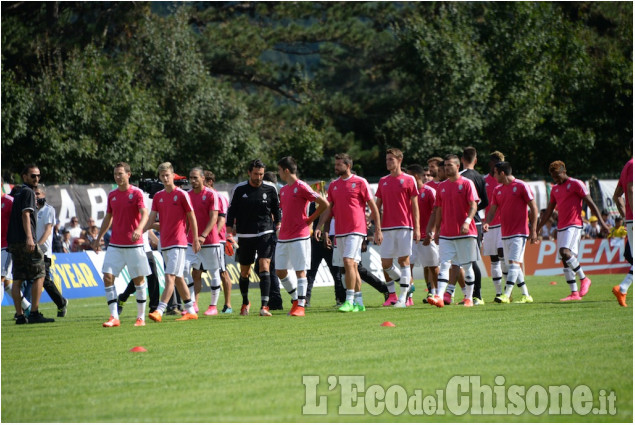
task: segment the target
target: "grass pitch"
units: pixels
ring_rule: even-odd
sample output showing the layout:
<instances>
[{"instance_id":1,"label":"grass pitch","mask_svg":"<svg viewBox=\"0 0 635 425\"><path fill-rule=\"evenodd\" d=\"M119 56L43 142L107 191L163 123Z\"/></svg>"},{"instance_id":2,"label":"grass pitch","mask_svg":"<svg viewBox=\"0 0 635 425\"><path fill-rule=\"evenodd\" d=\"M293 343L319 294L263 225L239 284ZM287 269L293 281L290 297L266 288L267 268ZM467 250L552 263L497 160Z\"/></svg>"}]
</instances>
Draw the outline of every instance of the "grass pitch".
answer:
<instances>
[{"instance_id":1,"label":"grass pitch","mask_svg":"<svg viewBox=\"0 0 635 425\"><path fill-rule=\"evenodd\" d=\"M148 322L145 328L133 328L136 310L133 296L124 307L121 328L105 329L100 324L108 318L104 297L70 301L68 316L50 325L13 325L13 307L2 308L2 400L1 419L5 422L456 422L617 422L633 422L633 309L619 307L610 290L623 276L594 276L591 290L582 302L562 303L557 300L570 292L560 277L556 286L549 285L550 278L527 278L534 305L501 305L492 303L493 290L490 278L483 281L483 291L487 304L469 309L454 305L441 309L422 304L424 284L418 282L414 308L400 309L378 307L384 299L368 285L363 287L367 312L340 314L333 307L333 288L316 288L306 318L287 318L286 309L270 318L257 317L259 290L251 290L252 314L248 317L239 317L240 296L237 290L233 294L234 314L210 318L202 316L198 321L174 322L175 316L166 316L163 323ZM342 398L339 384L329 390L329 378L340 383L345 375L364 376L366 389L375 384L386 390L398 383L410 397L419 388L425 396L444 389L456 375L479 375L481 383L494 387L497 375L505 378L504 386L587 386L592 390L594 407L599 407L598 394L615 392L616 415L543 414L535 415L526 409L519 415L454 414L446 409L444 414L421 415L407 408L400 415L367 407L363 415L339 415ZM307 402L303 375L318 375L317 397L326 396L327 415L304 415L303 408ZM55 316L55 306L49 302L41 307L45 316ZM135 345L147 348L145 353L128 352ZM395 328L380 327L385 320L395 323ZM209 300L209 293L200 295L202 306Z\"/></svg>"}]
</instances>

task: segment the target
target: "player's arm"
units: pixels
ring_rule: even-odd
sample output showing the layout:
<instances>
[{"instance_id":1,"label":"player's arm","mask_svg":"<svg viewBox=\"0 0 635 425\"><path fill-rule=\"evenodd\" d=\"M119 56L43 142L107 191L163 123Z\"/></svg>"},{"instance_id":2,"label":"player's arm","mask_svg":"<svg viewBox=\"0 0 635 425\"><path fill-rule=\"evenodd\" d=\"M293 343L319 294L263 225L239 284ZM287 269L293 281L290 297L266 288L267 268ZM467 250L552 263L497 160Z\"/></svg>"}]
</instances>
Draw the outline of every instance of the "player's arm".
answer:
<instances>
[{"instance_id":1,"label":"player's arm","mask_svg":"<svg viewBox=\"0 0 635 425\"><path fill-rule=\"evenodd\" d=\"M529 209L529 221L530 239L530 243L537 243L538 241L537 233L536 226L537 228L537 223L538 211L535 199L533 199L528 203Z\"/></svg>"},{"instance_id":2,"label":"player's arm","mask_svg":"<svg viewBox=\"0 0 635 425\"><path fill-rule=\"evenodd\" d=\"M133 231L132 238L132 242L135 242L141 238L145 228L146 223L148 220L148 212L146 208L141 208L140 207L139 212L141 216L138 227Z\"/></svg>"},{"instance_id":3,"label":"player's arm","mask_svg":"<svg viewBox=\"0 0 635 425\"><path fill-rule=\"evenodd\" d=\"M483 222L483 232L487 232L489 229L489 223L494 219L496 211L497 211L497 204L491 204L487 214Z\"/></svg>"},{"instance_id":4,"label":"player's arm","mask_svg":"<svg viewBox=\"0 0 635 425\"><path fill-rule=\"evenodd\" d=\"M101 246L101 242L104 236L110 227L112 223L112 213L107 213L103 219L99 233L97 237L93 242L93 249L95 252L99 251Z\"/></svg>"},{"instance_id":5,"label":"player's arm","mask_svg":"<svg viewBox=\"0 0 635 425\"><path fill-rule=\"evenodd\" d=\"M469 206L470 204L467 217L461 226L461 234L468 234L469 232L469 226L475 215L477 211L478 206L476 201L470 201Z\"/></svg>"},{"instance_id":6,"label":"player's arm","mask_svg":"<svg viewBox=\"0 0 635 425\"><path fill-rule=\"evenodd\" d=\"M197 223L194 211L191 210L186 212L186 217L193 235L198 235L198 230ZM196 238L192 238L192 250L196 253L200 251L201 246L198 237Z\"/></svg>"},{"instance_id":7,"label":"player's arm","mask_svg":"<svg viewBox=\"0 0 635 425\"><path fill-rule=\"evenodd\" d=\"M434 217L434 229L436 229L436 231L433 236L434 236L434 240L438 245L439 239L439 232L442 216L442 207L440 206L435 206L435 209L433 213ZM431 232L429 234L432 236Z\"/></svg>"},{"instance_id":8,"label":"player's arm","mask_svg":"<svg viewBox=\"0 0 635 425\"><path fill-rule=\"evenodd\" d=\"M209 214L210 219L209 220L207 226L204 228L199 237L201 240L202 238L201 243L203 243L208 236L209 234L216 225L218 220L218 210L211 210Z\"/></svg>"},{"instance_id":9,"label":"player's arm","mask_svg":"<svg viewBox=\"0 0 635 425\"><path fill-rule=\"evenodd\" d=\"M620 215L620 216L625 217L626 215L624 205L624 203L622 199L622 196L624 193L623 189L619 183L618 184L615 190L612 198L617 208ZM630 187L631 189L631 195L632 193L632 183Z\"/></svg>"},{"instance_id":10,"label":"player's arm","mask_svg":"<svg viewBox=\"0 0 635 425\"><path fill-rule=\"evenodd\" d=\"M633 208L633 183L632 181L627 183L627 191L625 195L627 199L626 200L630 206L632 212Z\"/></svg>"},{"instance_id":11,"label":"player's arm","mask_svg":"<svg viewBox=\"0 0 635 425\"><path fill-rule=\"evenodd\" d=\"M418 200L418 196L415 195L411 197L412 214L414 233L413 237L416 242L420 241L421 232L420 231L419 215Z\"/></svg>"},{"instance_id":12,"label":"player's arm","mask_svg":"<svg viewBox=\"0 0 635 425\"><path fill-rule=\"evenodd\" d=\"M542 216L537 226L536 232L540 232L540 231L550 218L555 208L556 204L555 202L551 201L550 202L546 210Z\"/></svg>"},{"instance_id":13,"label":"player's arm","mask_svg":"<svg viewBox=\"0 0 635 425\"><path fill-rule=\"evenodd\" d=\"M313 214L307 218L306 223L309 225L314 222L317 218L321 216L324 211L329 207L329 203L323 196L319 196L319 197L315 199L316 209Z\"/></svg>"},{"instance_id":14,"label":"player's arm","mask_svg":"<svg viewBox=\"0 0 635 425\"><path fill-rule=\"evenodd\" d=\"M369 208L375 224L375 228L374 243L380 246L383 240L383 235L381 229L381 223L380 218L379 207L371 197L367 202ZM378 203L381 204L381 198L378 198Z\"/></svg>"},{"instance_id":15,"label":"player's arm","mask_svg":"<svg viewBox=\"0 0 635 425\"><path fill-rule=\"evenodd\" d=\"M586 195L584 199L584 200L587 204L591 210L593 214L597 217L600 224L604 231L609 232L610 232L610 228L608 226L604 221L601 216L601 212L600 211L593 201L590 195Z\"/></svg>"},{"instance_id":16,"label":"player's arm","mask_svg":"<svg viewBox=\"0 0 635 425\"><path fill-rule=\"evenodd\" d=\"M236 217L236 203L241 198L238 196L236 196L236 188L233 188L230 198L228 209L226 215L226 230L228 234L236 235L235 225Z\"/></svg>"},{"instance_id":17,"label":"player's arm","mask_svg":"<svg viewBox=\"0 0 635 425\"><path fill-rule=\"evenodd\" d=\"M155 225L157 213L156 211L151 211L149 215L148 219L145 225L144 224L143 232L147 231L147 230L152 228L153 230L155 227ZM156 229L154 230L160 231L160 229Z\"/></svg>"},{"instance_id":18,"label":"player's arm","mask_svg":"<svg viewBox=\"0 0 635 425\"><path fill-rule=\"evenodd\" d=\"M331 220L332 216L332 204L329 204L325 210L321 215L318 223L314 232L314 237L316 241L320 241L320 239L322 234L322 230L325 224ZM324 232L324 233L328 235L328 232Z\"/></svg>"},{"instance_id":19,"label":"player's arm","mask_svg":"<svg viewBox=\"0 0 635 425\"><path fill-rule=\"evenodd\" d=\"M38 245L43 245L46 241L52 232L53 224L48 222L45 226L44 231L42 235L38 241Z\"/></svg>"},{"instance_id":20,"label":"player's arm","mask_svg":"<svg viewBox=\"0 0 635 425\"><path fill-rule=\"evenodd\" d=\"M217 230L220 232L222 230L226 223L226 215L224 214L218 214L217 225Z\"/></svg>"}]
</instances>

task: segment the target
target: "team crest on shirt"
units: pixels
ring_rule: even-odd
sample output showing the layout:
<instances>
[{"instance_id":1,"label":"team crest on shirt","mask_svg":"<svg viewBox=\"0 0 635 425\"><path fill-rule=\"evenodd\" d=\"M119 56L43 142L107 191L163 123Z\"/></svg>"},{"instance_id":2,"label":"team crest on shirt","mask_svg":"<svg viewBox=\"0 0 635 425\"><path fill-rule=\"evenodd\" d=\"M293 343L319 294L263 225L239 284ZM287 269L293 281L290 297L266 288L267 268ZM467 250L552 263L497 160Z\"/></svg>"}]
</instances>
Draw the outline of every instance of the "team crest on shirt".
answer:
<instances>
[{"instance_id":1,"label":"team crest on shirt","mask_svg":"<svg viewBox=\"0 0 635 425\"><path fill-rule=\"evenodd\" d=\"M387 184L387 182L385 182L384 181L383 186L386 186Z\"/></svg>"},{"instance_id":2,"label":"team crest on shirt","mask_svg":"<svg viewBox=\"0 0 635 425\"><path fill-rule=\"evenodd\" d=\"M460 192L462 190L463 186L463 184L459 184L458 189Z\"/></svg>"},{"instance_id":3,"label":"team crest on shirt","mask_svg":"<svg viewBox=\"0 0 635 425\"><path fill-rule=\"evenodd\" d=\"M129 199L131 199L132 201L133 197L133 194L131 194L133 193L129 194Z\"/></svg>"},{"instance_id":4,"label":"team crest on shirt","mask_svg":"<svg viewBox=\"0 0 635 425\"><path fill-rule=\"evenodd\" d=\"M569 190L571 186L570 182L567 186L567 190Z\"/></svg>"},{"instance_id":5,"label":"team crest on shirt","mask_svg":"<svg viewBox=\"0 0 635 425\"><path fill-rule=\"evenodd\" d=\"M294 194L297 193L298 189L297 187L295 188L294 188L293 192Z\"/></svg>"},{"instance_id":6,"label":"team crest on shirt","mask_svg":"<svg viewBox=\"0 0 635 425\"><path fill-rule=\"evenodd\" d=\"M404 179L400 179L399 181L401 182L399 183L403 185L404 181Z\"/></svg>"},{"instance_id":7,"label":"team crest on shirt","mask_svg":"<svg viewBox=\"0 0 635 425\"><path fill-rule=\"evenodd\" d=\"M205 201L206 199L206 195L203 195L202 200Z\"/></svg>"},{"instance_id":8,"label":"team crest on shirt","mask_svg":"<svg viewBox=\"0 0 635 425\"><path fill-rule=\"evenodd\" d=\"M422 191L421 196L422 199L425 198L425 192L423 192Z\"/></svg>"},{"instance_id":9,"label":"team crest on shirt","mask_svg":"<svg viewBox=\"0 0 635 425\"><path fill-rule=\"evenodd\" d=\"M162 197L161 199L160 197L160 199L159 203L163 203L164 202Z\"/></svg>"},{"instance_id":10,"label":"team crest on shirt","mask_svg":"<svg viewBox=\"0 0 635 425\"><path fill-rule=\"evenodd\" d=\"M513 187L513 192L515 193L517 191L517 187Z\"/></svg>"},{"instance_id":11,"label":"team crest on shirt","mask_svg":"<svg viewBox=\"0 0 635 425\"><path fill-rule=\"evenodd\" d=\"M267 194L265 193L263 193L263 199L267 199Z\"/></svg>"},{"instance_id":12,"label":"team crest on shirt","mask_svg":"<svg viewBox=\"0 0 635 425\"><path fill-rule=\"evenodd\" d=\"M112 201L116 201L116 197L114 197L113 196Z\"/></svg>"},{"instance_id":13,"label":"team crest on shirt","mask_svg":"<svg viewBox=\"0 0 635 425\"><path fill-rule=\"evenodd\" d=\"M354 189L356 187L356 183L352 183L352 188Z\"/></svg>"},{"instance_id":14,"label":"team crest on shirt","mask_svg":"<svg viewBox=\"0 0 635 425\"><path fill-rule=\"evenodd\" d=\"M178 198L176 194L173 199L174 201L175 202L176 202Z\"/></svg>"},{"instance_id":15,"label":"team crest on shirt","mask_svg":"<svg viewBox=\"0 0 635 425\"><path fill-rule=\"evenodd\" d=\"M496 193L499 195L502 195L502 192L500 190Z\"/></svg>"}]
</instances>

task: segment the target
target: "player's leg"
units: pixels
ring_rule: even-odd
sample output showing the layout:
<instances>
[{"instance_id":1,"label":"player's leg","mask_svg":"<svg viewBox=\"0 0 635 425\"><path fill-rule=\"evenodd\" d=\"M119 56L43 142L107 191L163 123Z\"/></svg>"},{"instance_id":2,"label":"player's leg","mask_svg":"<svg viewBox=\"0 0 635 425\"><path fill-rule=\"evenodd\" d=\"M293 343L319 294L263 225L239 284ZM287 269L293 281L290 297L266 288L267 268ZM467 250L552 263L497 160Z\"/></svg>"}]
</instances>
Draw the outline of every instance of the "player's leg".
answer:
<instances>
[{"instance_id":1,"label":"player's leg","mask_svg":"<svg viewBox=\"0 0 635 425\"><path fill-rule=\"evenodd\" d=\"M398 300L395 285L397 282L401 282L401 274L393 259L397 257L396 253L397 235L397 230L391 230L383 233L384 238L382 243L380 246L380 254L383 272L389 294L383 306L387 306L394 305ZM404 284L409 285L409 282L403 282Z\"/></svg>"},{"instance_id":2,"label":"player's leg","mask_svg":"<svg viewBox=\"0 0 635 425\"><path fill-rule=\"evenodd\" d=\"M261 304L260 315L266 317L271 316L268 305L270 292L271 282L270 265L272 256L274 255L275 241L272 234L267 234L257 238L259 239L257 248L259 269L260 286L261 296Z\"/></svg>"},{"instance_id":3,"label":"player's leg","mask_svg":"<svg viewBox=\"0 0 635 425\"><path fill-rule=\"evenodd\" d=\"M275 252L276 275L283 287L291 297L293 305L289 314L291 314L298 304L298 282L295 273L288 273L288 270L291 266L290 256L294 246L294 242L284 242L282 243L278 242Z\"/></svg>"},{"instance_id":4,"label":"player's leg","mask_svg":"<svg viewBox=\"0 0 635 425\"><path fill-rule=\"evenodd\" d=\"M102 268L105 293L107 303L109 311L109 320L102 324L105 327L115 327L120 326L118 306L118 300L116 288L114 285L115 279L119 274L126 264L125 254L122 249L115 247L111 247L106 251Z\"/></svg>"},{"instance_id":5,"label":"player's leg","mask_svg":"<svg viewBox=\"0 0 635 425\"><path fill-rule=\"evenodd\" d=\"M240 314L245 316L249 314L250 304L248 297L249 287L249 276L251 269L251 267L255 260L256 251L254 243L254 238L239 238L239 247L236 253L236 258L240 265L240 270L239 287L242 298L242 305Z\"/></svg>"},{"instance_id":6,"label":"player's leg","mask_svg":"<svg viewBox=\"0 0 635 425\"><path fill-rule=\"evenodd\" d=\"M632 244L633 238L633 224L631 220L630 222L626 222L627 236L627 245L624 256L631 265L629 271L626 275L622 282L618 285L614 286L612 290L613 294L615 295L620 306L627 307L626 300L626 296L627 292L633 281L633 248Z\"/></svg>"},{"instance_id":7,"label":"player's leg","mask_svg":"<svg viewBox=\"0 0 635 425\"><path fill-rule=\"evenodd\" d=\"M146 295L148 287L146 283L145 276L151 275L151 270L143 247L138 247L133 249L129 249L127 262L128 270L135 287L135 294L137 305L137 318L134 326L145 326L145 311L147 299Z\"/></svg>"}]
</instances>

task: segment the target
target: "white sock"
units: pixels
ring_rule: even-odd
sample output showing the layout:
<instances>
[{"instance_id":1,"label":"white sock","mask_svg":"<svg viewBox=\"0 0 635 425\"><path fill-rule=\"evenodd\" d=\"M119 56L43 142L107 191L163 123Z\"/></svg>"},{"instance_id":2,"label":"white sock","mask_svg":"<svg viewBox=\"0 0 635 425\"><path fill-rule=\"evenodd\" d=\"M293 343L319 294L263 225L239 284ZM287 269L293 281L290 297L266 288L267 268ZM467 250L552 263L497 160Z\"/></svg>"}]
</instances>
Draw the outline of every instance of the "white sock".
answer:
<instances>
[{"instance_id":1,"label":"white sock","mask_svg":"<svg viewBox=\"0 0 635 425\"><path fill-rule=\"evenodd\" d=\"M508 297L511 296L512 291L515 283L517 279L520 268L518 264L508 264L508 272L505 293Z\"/></svg>"},{"instance_id":2,"label":"white sock","mask_svg":"<svg viewBox=\"0 0 635 425\"><path fill-rule=\"evenodd\" d=\"M464 290L465 298L471 300L473 297L473 293L475 276L472 264L469 263L461 266L462 270L463 269L465 277L465 286Z\"/></svg>"},{"instance_id":3,"label":"white sock","mask_svg":"<svg viewBox=\"0 0 635 425\"><path fill-rule=\"evenodd\" d=\"M280 279L280 281L286 291L288 292L292 299L294 301L298 299L298 292L295 283L291 277L291 274L287 274L287 275L284 279Z\"/></svg>"},{"instance_id":4,"label":"white sock","mask_svg":"<svg viewBox=\"0 0 635 425\"><path fill-rule=\"evenodd\" d=\"M194 281L191 282L187 284L191 300L195 300L195 290L194 285L195 287Z\"/></svg>"},{"instance_id":5,"label":"white sock","mask_svg":"<svg viewBox=\"0 0 635 425\"><path fill-rule=\"evenodd\" d=\"M354 292L356 292L352 289L347 289L346 292L346 301L353 303L354 301Z\"/></svg>"},{"instance_id":6,"label":"white sock","mask_svg":"<svg viewBox=\"0 0 635 425\"><path fill-rule=\"evenodd\" d=\"M446 292L450 293L450 294L454 295L456 284L448 284L447 287Z\"/></svg>"},{"instance_id":7,"label":"white sock","mask_svg":"<svg viewBox=\"0 0 635 425\"><path fill-rule=\"evenodd\" d=\"M140 285L135 287L136 292L135 292L138 310L138 318L144 319L145 315L146 301L146 293L147 285L145 281Z\"/></svg>"},{"instance_id":8,"label":"white sock","mask_svg":"<svg viewBox=\"0 0 635 425\"><path fill-rule=\"evenodd\" d=\"M563 270L564 276L567 283L570 287L571 292L576 292L578 291L577 282L575 277L575 273L568 267L564 267Z\"/></svg>"},{"instance_id":9,"label":"white sock","mask_svg":"<svg viewBox=\"0 0 635 425\"><path fill-rule=\"evenodd\" d=\"M409 266L401 267L400 290L399 301L405 303L406 301L407 295L410 285L411 275L411 271Z\"/></svg>"},{"instance_id":10,"label":"white sock","mask_svg":"<svg viewBox=\"0 0 635 425\"><path fill-rule=\"evenodd\" d=\"M119 319L117 308L117 294L115 286L105 287L105 293L108 306L110 312L110 316L116 319Z\"/></svg>"},{"instance_id":11,"label":"white sock","mask_svg":"<svg viewBox=\"0 0 635 425\"><path fill-rule=\"evenodd\" d=\"M355 292L354 295L354 300L355 304L362 305L363 305L362 292Z\"/></svg>"},{"instance_id":12,"label":"white sock","mask_svg":"<svg viewBox=\"0 0 635 425\"><path fill-rule=\"evenodd\" d=\"M210 305L215 306L217 305L221 290L221 286L220 269L216 269L212 274L212 278L210 286L211 296L211 301Z\"/></svg>"},{"instance_id":13,"label":"white sock","mask_svg":"<svg viewBox=\"0 0 635 425\"><path fill-rule=\"evenodd\" d=\"M386 283L386 284L388 291L390 294L394 294L396 291L395 286L395 282L392 280Z\"/></svg>"},{"instance_id":14,"label":"white sock","mask_svg":"<svg viewBox=\"0 0 635 425\"><path fill-rule=\"evenodd\" d=\"M620 291L622 294L626 294L633 281L633 268L632 265L629 271L620 285Z\"/></svg>"},{"instance_id":15,"label":"white sock","mask_svg":"<svg viewBox=\"0 0 635 425\"><path fill-rule=\"evenodd\" d=\"M509 269L509 266L504 257L501 257L499 254L499 261L501 265L502 277L502 282L507 282L507 277Z\"/></svg>"},{"instance_id":16,"label":"white sock","mask_svg":"<svg viewBox=\"0 0 635 425\"><path fill-rule=\"evenodd\" d=\"M297 283L297 291L298 306L304 307L306 302L306 296L308 285L308 281L306 277L301 277L303 278L298 278Z\"/></svg>"},{"instance_id":17,"label":"white sock","mask_svg":"<svg viewBox=\"0 0 635 425\"><path fill-rule=\"evenodd\" d=\"M495 261L497 262L491 261L491 272L493 283L495 287L496 295L502 294L502 286L501 282L502 276L502 270L500 261Z\"/></svg>"},{"instance_id":18,"label":"white sock","mask_svg":"<svg viewBox=\"0 0 635 425\"><path fill-rule=\"evenodd\" d=\"M524 274L519 264L518 266L518 273L516 281L518 286L521 290L522 295L528 296L529 295L528 288L524 280Z\"/></svg>"},{"instance_id":19,"label":"white sock","mask_svg":"<svg viewBox=\"0 0 635 425\"><path fill-rule=\"evenodd\" d=\"M167 308L167 303L160 301L156 310L159 314L161 317Z\"/></svg>"},{"instance_id":20,"label":"white sock","mask_svg":"<svg viewBox=\"0 0 635 425\"><path fill-rule=\"evenodd\" d=\"M186 312L192 314L196 314L195 310L194 309L194 303L192 299L188 300L184 300L184 305Z\"/></svg>"},{"instance_id":21,"label":"white sock","mask_svg":"<svg viewBox=\"0 0 635 425\"><path fill-rule=\"evenodd\" d=\"M572 256L566 263L567 263L573 272L577 275L580 280L584 279L586 277L576 257Z\"/></svg>"},{"instance_id":22,"label":"white sock","mask_svg":"<svg viewBox=\"0 0 635 425\"><path fill-rule=\"evenodd\" d=\"M399 281L401 277L401 275L398 268L393 264L392 263L391 267L383 269L386 274L388 275L391 280L395 281Z\"/></svg>"}]
</instances>

